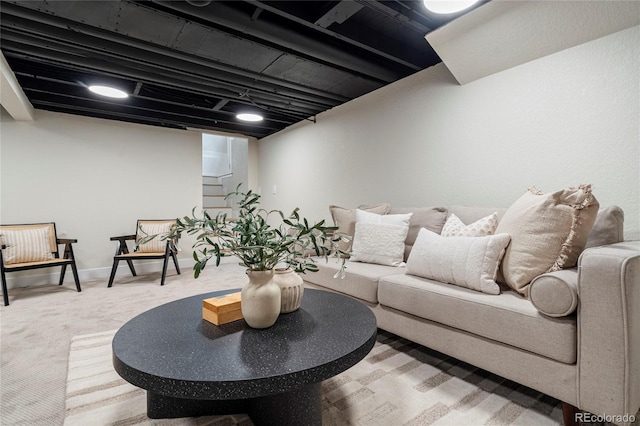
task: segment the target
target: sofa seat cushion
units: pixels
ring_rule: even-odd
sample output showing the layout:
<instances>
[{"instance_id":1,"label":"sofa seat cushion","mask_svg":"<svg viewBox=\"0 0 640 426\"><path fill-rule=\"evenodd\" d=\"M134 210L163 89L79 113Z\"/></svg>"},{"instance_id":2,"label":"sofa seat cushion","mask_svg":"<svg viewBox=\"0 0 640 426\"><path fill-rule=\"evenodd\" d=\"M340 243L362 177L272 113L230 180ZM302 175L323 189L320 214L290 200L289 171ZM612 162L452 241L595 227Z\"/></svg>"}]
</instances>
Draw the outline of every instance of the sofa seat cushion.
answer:
<instances>
[{"instance_id":1,"label":"sofa seat cushion","mask_svg":"<svg viewBox=\"0 0 640 426\"><path fill-rule=\"evenodd\" d=\"M559 318L548 317L543 315L527 300L513 291L507 291L499 295L491 295L411 275L406 274L381 277L379 284L378 298L380 304L409 314L452 327L569 364L575 363L577 339L575 315Z\"/></svg>"},{"instance_id":2,"label":"sofa seat cushion","mask_svg":"<svg viewBox=\"0 0 640 426\"><path fill-rule=\"evenodd\" d=\"M378 303L378 282L381 277L396 274L403 274L406 268L374 264L346 261L346 274L344 279L334 277L340 268L340 263L337 259L331 258L327 261L323 258L316 258L316 263L319 269L317 272L312 272L302 275L303 279L308 282L372 303Z\"/></svg>"}]
</instances>

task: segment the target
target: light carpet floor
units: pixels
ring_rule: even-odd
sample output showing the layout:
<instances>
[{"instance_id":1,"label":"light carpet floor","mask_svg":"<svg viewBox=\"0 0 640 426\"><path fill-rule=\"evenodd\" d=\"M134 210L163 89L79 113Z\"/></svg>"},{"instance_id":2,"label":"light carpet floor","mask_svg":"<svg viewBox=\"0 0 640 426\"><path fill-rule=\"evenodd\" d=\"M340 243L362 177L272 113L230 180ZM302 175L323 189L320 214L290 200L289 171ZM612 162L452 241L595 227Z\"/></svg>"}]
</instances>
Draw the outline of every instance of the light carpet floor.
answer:
<instances>
[{"instance_id":1,"label":"light carpet floor","mask_svg":"<svg viewBox=\"0 0 640 426\"><path fill-rule=\"evenodd\" d=\"M558 425L561 421L561 408L557 400L544 395L386 332L380 332L373 350L357 365L322 384L324 425L401 425L414 426L437 425ZM71 342L67 385L65 426L83 426L91 424L98 418L103 425L252 425L251 420L245 415L158 420L146 418L146 392L126 382L113 369L111 361L111 343L116 330L104 332L74 337Z\"/></svg>"},{"instance_id":2,"label":"light carpet floor","mask_svg":"<svg viewBox=\"0 0 640 426\"><path fill-rule=\"evenodd\" d=\"M70 342L73 336L94 333L116 329L135 316L158 305L189 296L225 289L240 288L246 281L244 269L234 263L224 263L218 268L208 267L196 281L188 267L178 276L171 266L164 286L160 286L160 272L132 277L125 271L119 272L112 288L107 288L107 279L82 282L82 292L76 292L74 284L67 280L63 286L58 286L55 279L49 284L27 288L9 289L10 306L0 306L0 424L10 426L55 426L63 424L65 415L65 393ZM101 420L95 419L89 426L101 426Z\"/></svg>"}]
</instances>

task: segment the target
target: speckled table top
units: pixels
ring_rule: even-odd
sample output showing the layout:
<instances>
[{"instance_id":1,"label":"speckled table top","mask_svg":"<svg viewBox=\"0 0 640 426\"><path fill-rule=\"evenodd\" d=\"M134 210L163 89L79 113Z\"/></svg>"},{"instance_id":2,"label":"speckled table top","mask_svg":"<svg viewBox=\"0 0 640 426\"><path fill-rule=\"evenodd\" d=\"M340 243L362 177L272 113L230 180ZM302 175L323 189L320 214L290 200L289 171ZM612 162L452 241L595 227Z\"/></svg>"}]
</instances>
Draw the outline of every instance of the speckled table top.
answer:
<instances>
[{"instance_id":1,"label":"speckled table top","mask_svg":"<svg viewBox=\"0 0 640 426\"><path fill-rule=\"evenodd\" d=\"M218 327L202 319L202 299L232 293L240 289L204 294L174 301L152 309L134 318L121 327L113 339L113 360L116 371L125 379L135 385L155 393L181 398L206 399L229 399L252 398L295 389L303 385L320 382L347 369L362 359L373 347L377 329L375 316L365 305L353 299L338 294L306 288L301 308L293 313L281 314L275 325L267 329L252 329L242 319Z\"/></svg>"}]
</instances>

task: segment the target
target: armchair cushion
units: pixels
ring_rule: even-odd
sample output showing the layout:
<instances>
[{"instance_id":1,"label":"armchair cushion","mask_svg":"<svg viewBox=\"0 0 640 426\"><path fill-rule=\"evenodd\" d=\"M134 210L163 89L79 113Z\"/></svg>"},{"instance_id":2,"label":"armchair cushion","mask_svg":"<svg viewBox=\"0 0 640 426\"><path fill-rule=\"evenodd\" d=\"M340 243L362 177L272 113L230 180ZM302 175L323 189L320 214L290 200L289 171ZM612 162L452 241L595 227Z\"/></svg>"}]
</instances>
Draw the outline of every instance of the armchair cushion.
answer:
<instances>
[{"instance_id":1,"label":"armchair cushion","mask_svg":"<svg viewBox=\"0 0 640 426\"><path fill-rule=\"evenodd\" d=\"M22 263L39 262L49 260L54 258L50 247L51 231L50 226L43 226L41 227L25 227L22 229L11 229L3 228L0 232L0 237L3 243L6 247L3 253L3 260L6 265Z\"/></svg>"},{"instance_id":2,"label":"armchair cushion","mask_svg":"<svg viewBox=\"0 0 640 426\"><path fill-rule=\"evenodd\" d=\"M139 241L140 239L150 235L158 235L152 240L138 246L137 252L142 253L165 253L166 239L161 238L162 234L167 234L170 230L175 221L158 222L156 221L141 221L137 231L136 240Z\"/></svg>"}]
</instances>

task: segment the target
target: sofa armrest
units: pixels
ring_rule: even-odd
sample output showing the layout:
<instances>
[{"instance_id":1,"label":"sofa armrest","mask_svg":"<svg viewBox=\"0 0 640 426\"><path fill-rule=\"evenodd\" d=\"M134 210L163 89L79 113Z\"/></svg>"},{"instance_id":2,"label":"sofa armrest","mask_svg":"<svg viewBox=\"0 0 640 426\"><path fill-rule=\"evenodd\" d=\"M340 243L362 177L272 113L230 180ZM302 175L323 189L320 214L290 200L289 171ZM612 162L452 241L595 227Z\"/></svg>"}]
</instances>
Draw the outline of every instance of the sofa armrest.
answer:
<instances>
[{"instance_id":1,"label":"sofa armrest","mask_svg":"<svg viewBox=\"0 0 640 426\"><path fill-rule=\"evenodd\" d=\"M630 241L588 249L583 252L578 263L578 352L579 408L594 413L605 413L613 415L635 415L640 407L640 241Z\"/></svg>"}]
</instances>

